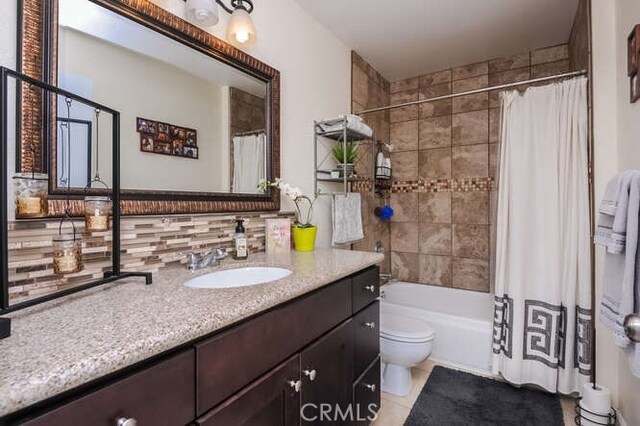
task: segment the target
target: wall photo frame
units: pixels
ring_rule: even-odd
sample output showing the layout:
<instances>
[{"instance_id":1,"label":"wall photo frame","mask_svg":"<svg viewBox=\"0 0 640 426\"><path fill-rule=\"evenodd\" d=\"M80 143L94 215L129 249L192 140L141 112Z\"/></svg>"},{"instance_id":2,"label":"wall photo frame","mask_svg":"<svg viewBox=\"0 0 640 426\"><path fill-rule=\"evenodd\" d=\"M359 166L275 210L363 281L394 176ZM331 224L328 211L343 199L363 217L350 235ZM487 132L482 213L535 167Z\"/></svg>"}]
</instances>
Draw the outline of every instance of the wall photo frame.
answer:
<instances>
[{"instance_id":1,"label":"wall photo frame","mask_svg":"<svg viewBox=\"0 0 640 426\"><path fill-rule=\"evenodd\" d=\"M136 129L140 136L140 151L150 153L174 156L195 159L199 159L199 149L197 143L197 130L139 117L137 117L136 124Z\"/></svg>"},{"instance_id":2,"label":"wall photo frame","mask_svg":"<svg viewBox=\"0 0 640 426\"><path fill-rule=\"evenodd\" d=\"M631 103L634 103L640 99L640 24L636 24L628 37L628 41L627 45L628 49L628 76L630 79L630 99Z\"/></svg>"}]
</instances>

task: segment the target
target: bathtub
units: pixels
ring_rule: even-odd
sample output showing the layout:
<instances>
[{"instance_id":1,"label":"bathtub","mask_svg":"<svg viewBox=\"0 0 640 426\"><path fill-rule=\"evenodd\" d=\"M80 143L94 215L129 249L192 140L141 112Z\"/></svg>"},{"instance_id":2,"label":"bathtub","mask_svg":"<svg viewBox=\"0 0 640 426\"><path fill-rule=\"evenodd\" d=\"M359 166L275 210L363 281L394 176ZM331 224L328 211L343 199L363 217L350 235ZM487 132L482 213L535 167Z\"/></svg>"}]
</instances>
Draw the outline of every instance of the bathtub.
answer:
<instances>
[{"instance_id":1,"label":"bathtub","mask_svg":"<svg viewBox=\"0 0 640 426\"><path fill-rule=\"evenodd\" d=\"M484 375L491 375L493 296L490 294L403 282L393 282L382 286L381 313L407 314L421 318L428 322L436 333L433 351L430 360L456 368Z\"/></svg>"}]
</instances>

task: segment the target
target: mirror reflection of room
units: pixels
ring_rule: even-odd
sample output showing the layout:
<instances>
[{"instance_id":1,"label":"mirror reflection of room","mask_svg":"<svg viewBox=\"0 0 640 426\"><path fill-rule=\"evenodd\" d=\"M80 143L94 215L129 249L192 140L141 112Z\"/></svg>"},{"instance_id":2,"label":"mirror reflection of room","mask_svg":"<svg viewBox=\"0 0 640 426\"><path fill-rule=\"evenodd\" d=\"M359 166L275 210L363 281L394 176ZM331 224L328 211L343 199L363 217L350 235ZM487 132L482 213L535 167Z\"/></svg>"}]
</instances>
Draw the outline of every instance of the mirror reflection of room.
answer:
<instances>
[{"instance_id":1,"label":"mirror reflection of room","mask_svg":"<svg viewBox=\"0 0 640 426\"><path fill-rule=\"evenodd\" d=\"M60 0L57 40L57 78L59 87L92 99L99 99L121 113L121 177L123 190L256 193L259 180L265 178L268 140L265 129L265 106L266 84L262 81L89 1L81 0ZM83 165L96 164L91 144L86 143L95 127L93 111L73 110L69 128L74 138L74 160ZM85 178L92 174L84 167L77 167L71 185L80 188L86 185ZM102 154L100 169L110 170L110 157ZM67 120L65 114L58 114L59 125ZM59 149L58 168L65 161ZM64 113L64 105L58 101L59 112ZM105 172L105 182L109 183L109 177Z\"/></svg>"}]
</instances>

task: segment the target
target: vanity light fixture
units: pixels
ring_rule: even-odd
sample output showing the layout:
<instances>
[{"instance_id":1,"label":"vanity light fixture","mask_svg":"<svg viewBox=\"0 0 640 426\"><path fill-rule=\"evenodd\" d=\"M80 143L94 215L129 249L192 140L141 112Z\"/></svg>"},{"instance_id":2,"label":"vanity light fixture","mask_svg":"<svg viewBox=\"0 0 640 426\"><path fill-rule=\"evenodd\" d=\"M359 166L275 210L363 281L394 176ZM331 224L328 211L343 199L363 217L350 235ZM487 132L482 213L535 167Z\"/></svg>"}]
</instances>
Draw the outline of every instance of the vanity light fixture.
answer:
<instances>
[{"instance_id":1,"label":"vanity light fixture","mask_svg":"<svg viewBox=\"0 0 640 426\"><path fill-rule=\"evenodd\" d=\"M230 0L231 7L229 7L221 0L183 0L187 2L187 19L196 24L203 26L212 26L217 24L219 20L217 5L220 5L231 17L227 29L227 38L230 43L237 47L243 48L252 46L256 41L256 30L250 15L254 8L252 0Z\"/></svg>"}]
</instances>

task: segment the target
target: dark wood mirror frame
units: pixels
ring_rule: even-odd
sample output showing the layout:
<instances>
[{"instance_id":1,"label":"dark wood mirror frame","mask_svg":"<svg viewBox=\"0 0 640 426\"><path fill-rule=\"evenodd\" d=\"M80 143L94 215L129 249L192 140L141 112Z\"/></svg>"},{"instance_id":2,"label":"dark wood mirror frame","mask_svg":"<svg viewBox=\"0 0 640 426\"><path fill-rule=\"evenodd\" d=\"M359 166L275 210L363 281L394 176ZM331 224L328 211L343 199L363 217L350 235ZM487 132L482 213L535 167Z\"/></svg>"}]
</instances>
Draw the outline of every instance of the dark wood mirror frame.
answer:
<instances>
[{"instance_id":1,"label":"dark wood mirror frame","mask_svg":"<svg viewBox=\"0 0 640 426\"><path fill-rule=\"evenodd\" d=\"M273 68L218 38L146 0L87 0L112 11L265 82L267 87L266 113L268 118L266 128L269 142L267 176L271 179L279 177L280 167L280 76L279 71ZM202 213L241 211L273 211L280 209L280 199L276 190L269 190L265 195L160 191L123 190L121 203L123 215ZM18 7L18 71L42 81L56 85L57 55L57 18L58 0L19 0ZM31 144L30 141L54 140L49 133L52 126L42 120L54 108L37 93L22 92L20 116L29 115L31 120L20 120L18 138L20 145L16 152L16 169L25 172L55 170L55 153L49 154L55 144ZM55 188L56 176L50 176L49 215L58 217L64 213L65 204L62 198L65 192ZM72 190L72 215L83 215L83 206L80 199L85 192L81 189ZM91 190L97 194L101 190Z\"/></svg>"}]
</instances>

